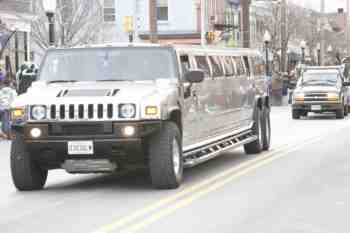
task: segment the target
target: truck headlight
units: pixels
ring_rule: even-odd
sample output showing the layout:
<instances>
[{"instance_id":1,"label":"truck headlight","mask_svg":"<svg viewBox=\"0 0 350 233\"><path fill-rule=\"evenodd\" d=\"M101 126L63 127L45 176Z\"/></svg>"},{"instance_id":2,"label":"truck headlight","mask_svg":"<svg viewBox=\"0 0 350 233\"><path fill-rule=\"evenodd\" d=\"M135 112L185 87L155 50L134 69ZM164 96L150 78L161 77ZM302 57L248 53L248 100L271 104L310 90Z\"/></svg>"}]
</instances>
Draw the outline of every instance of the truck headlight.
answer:
<instances>
[{"instance_id":1,"label":"truck headlight","mask_svg":"<svg viewBox=\"0 0 350 233\"><path fill-rule=\"evenodd\" d=\"M337 93L327 93L327 99L330 101L339 101L339 94Z\"/></svg>"},{"instance_id":2,"label":"truck headlight","mask_svg":"<svg viewBox=\"0 0 350 233\"><path fill-rule=\"evenodd\" d=\"M136 116L136 108L135 104L120 104L119 107L119 117L122 118L135 118Z\"/></svg>"},{"instance_id":3,"label":"truck headlight","mask_svg":"<svg viewBox=\"0 0 350 233\"><path fill-rule=\"evenodd\" d=\"M46 106L40 105L36 105L31 107L31 118L35 120L42 120L46 119L47 111Z\"/></svg>"}]
</instances>

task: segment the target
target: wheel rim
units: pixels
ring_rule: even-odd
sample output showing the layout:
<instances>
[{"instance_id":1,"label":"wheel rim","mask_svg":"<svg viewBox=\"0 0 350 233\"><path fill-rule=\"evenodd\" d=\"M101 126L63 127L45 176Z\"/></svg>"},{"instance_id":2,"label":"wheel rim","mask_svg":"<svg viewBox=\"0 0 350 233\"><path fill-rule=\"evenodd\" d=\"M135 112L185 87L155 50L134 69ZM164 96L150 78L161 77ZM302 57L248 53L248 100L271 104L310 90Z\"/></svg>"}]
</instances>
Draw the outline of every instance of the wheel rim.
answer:
<instances>
[{"instance_id":1,"label":"wheel rim","mask_svg":"<svg viewBox=\"0 0 350 233\"><path fill-rule=\"evenodd\" d=\"M181 161L179 160L181 159L180 156L179 145L178 141L174 138L173 143L173 168L176 175L178 175L179 174Z\"/></svg>"}]
</instances>

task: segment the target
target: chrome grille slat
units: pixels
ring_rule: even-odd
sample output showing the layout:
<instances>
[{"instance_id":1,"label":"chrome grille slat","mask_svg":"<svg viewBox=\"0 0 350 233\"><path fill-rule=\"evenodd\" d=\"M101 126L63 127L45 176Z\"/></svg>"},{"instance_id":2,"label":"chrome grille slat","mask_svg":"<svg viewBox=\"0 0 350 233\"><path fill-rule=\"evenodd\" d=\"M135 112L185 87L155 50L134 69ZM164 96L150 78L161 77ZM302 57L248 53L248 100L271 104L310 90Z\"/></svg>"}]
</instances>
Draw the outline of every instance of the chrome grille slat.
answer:
<instances>
[{"instance_id":1,"label":"chrome grille slat","mask_svg":"<svg viewBox=\"0 0 350 233\"><path fill-rule=\"evenodd\" d=\"M47 116L47 120L50 121L106 121L117 120L119 111L118 108L118 104L108 103L96 103L92 104L86 103L77 103L73 104L61 103L56 104L50 104L46 105L47 111L46 110ZM30 120L35 120L33 119L30 118Z\"/></svg>"}]
</instances>

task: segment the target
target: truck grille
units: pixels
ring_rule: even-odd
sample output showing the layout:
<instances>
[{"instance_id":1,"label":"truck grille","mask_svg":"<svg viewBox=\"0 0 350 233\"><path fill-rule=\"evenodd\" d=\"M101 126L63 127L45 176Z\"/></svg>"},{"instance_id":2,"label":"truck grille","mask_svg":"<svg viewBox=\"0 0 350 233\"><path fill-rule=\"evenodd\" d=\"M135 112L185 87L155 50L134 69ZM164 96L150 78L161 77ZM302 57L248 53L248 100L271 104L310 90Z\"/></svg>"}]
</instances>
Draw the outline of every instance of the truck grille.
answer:
<instances>
[{"instance_id":1,"label":"truck grille","mask_svg":"<svg viewBox=\"0 0 350 233\"><path fill-rule=\"evenodd\" d=\"M328 101L327 93L306 93L305 96L305 100L303 101L307 102L308 101L312 102L317 101Z\"/></svg>"},{"instance_id":2,"label":"truck grille","mask_svg":"<svg viewBox=\"0 0 350 233\"><path fill-rule=\"evenodd\" d=\"M95 122L91 123L59 123L49 124L49 134L55 136L81 136L98 135L113 134L113 125L111 122L107 123L106 122L102 123L98 123Z\"/></svg>"},{"instance_id":3,"label":"truck grille","mask_svg":"<svg viewBox=\"0 0 350 233\"><path fill-rule=\"evenodd\" d=\"M48 120L63 121L82 121L80 120L89 121L101 121L117 119L118 117L118 106L111 104L58 104L52 105L47 106L47 116Z\"/></svg>"}]
</instances>

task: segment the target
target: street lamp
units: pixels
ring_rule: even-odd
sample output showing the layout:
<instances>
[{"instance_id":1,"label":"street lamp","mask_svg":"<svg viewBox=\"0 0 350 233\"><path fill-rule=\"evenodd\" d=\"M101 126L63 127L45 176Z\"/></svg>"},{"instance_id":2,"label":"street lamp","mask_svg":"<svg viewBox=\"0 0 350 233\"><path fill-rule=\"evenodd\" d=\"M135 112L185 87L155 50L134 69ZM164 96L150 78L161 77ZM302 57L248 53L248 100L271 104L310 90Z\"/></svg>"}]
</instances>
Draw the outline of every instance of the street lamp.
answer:
<instances>
[{"instance_id":1,"label":"street lamp","mask_svg":"<svg viewBox=\"0 0 350 233\"><path fill-rule=\"evenodd\" d=\"M48 19L49 23L49 42L50 46L54 46L55 42L55 33L54 20L54 16L56 9L56 0L43 0L43 4L44 10Z\"/></svg>"},{"instance_id":2,"label":"street lamp","mask_svg":"<svg viewBox=\"0 0 350 233\"><path fill-rule=\"evenodd\" d=\"M269 61L268 50L268 46L271 40L271 36L269 32L266 30L264 34L263 39L265 44L266 60L266 76L269 76Z\"/></svg>"},{"instance_id":3,"label":"street lamp","mask_svg":"<svg viewBox=\"0 0 350 233\"><path fill-rule=\"evenodd\" d=\"M300 44L300 45L302 52L302 62L304 65L305 61L305 53L306 43L303 39Z\"/></svg>"},{"instance_id":4,"label":"street lamp","mask_svg":"<svg viewBox=\"0 0 350 233\"><path fill-rule=\"evenodd\" d=\"M321 44L319 43L317 43L317 58L318 66L321 66Z\"/></svg>"}]
</instances>

